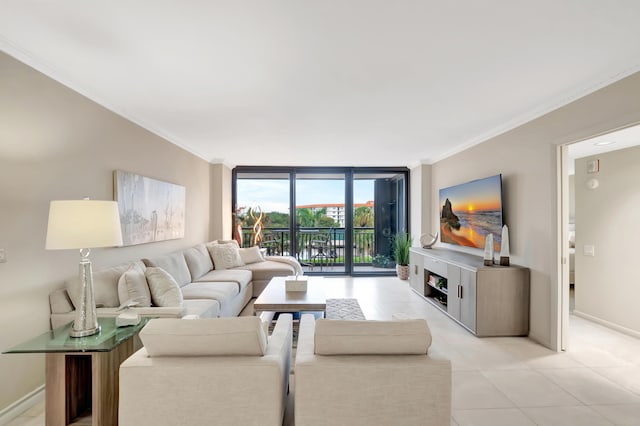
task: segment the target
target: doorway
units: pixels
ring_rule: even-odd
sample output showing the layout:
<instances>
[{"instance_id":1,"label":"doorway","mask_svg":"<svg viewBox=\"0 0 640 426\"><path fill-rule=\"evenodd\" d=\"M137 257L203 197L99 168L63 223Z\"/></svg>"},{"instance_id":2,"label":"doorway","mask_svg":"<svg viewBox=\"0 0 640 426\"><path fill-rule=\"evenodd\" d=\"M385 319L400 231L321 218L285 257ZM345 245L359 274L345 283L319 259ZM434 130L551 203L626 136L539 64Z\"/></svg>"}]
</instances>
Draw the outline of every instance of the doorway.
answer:
<instances>
[{"instance_id":1,"label":"doorway","mask_svg":"<svg viewBox=\"0 0 640 426\"><path fill-rule=\"evenodd\" d=\"M561 203L560 226L562 262L561 267L560 340L563 351L567 348L572 315L579 316L634 336L639 336L638 329L629 318L635 310L626 305L631 295L625 286L629 279L628 265L634 263L626 260L630 247L634 247L637 232L635 226L625 226L632 218L625 211L639 205L637 167L633 158L640 158L640 125L636 124L601 135L559 147L561 178ZM622 310L631 311L627 316ZM615 305L615 309L607 308Z\"/></svg>"}]
</instances>

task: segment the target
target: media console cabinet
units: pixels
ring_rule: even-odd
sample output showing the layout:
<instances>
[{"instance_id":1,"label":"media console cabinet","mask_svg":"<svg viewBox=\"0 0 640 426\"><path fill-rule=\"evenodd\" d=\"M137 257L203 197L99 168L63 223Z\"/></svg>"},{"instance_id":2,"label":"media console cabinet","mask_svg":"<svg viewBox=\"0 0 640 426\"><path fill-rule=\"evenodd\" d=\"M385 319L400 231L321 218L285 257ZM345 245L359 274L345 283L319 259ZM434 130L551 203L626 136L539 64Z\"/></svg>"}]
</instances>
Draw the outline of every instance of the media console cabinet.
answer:
<instances>
[{"instance_id":1,"label":"media console cabinet","mask_svg":"<svg viewBox=\"0 0 640 426\"><path fill-rule=\"evenodd\" d=\"M410 284L412 289L471 332L478 336L526 336L529 331L529 299L530 273L528 268L514 265L508 266L497 265L485 266L482 257L441 248L426 249L420 248L410 248Z\"/></svg>"}]
</instances>

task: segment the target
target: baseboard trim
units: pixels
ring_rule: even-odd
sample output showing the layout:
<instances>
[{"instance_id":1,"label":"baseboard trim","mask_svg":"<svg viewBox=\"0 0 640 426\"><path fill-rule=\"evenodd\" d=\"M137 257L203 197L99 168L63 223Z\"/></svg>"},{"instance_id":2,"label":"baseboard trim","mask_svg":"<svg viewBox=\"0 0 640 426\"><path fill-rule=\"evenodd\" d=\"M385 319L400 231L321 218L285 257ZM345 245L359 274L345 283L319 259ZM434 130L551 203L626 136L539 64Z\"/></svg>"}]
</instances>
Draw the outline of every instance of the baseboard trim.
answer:
<instances>
[{"instance_id":1,"label":"baseboard trim","mask_svg":"<svg viewBox=\"0 0 640 426\"><path fill-rule=\"evenodd\" d=\"M0 425L6 424L23 414L31 408L41 402L45 400L45 385L43 384L29 393L0 411Z\"/></svg>"},{"instance_id":2,"label":"baseboard trim","mask_svg":"<svg viewBox=\"0 0 640 426\"><path fill-rule=\"evenodd\" d=\"M640 332L619 325L602 319L576 310L571 312L574 315L588 320L597 323L606 327L622 333L636 338L640 338Z\"/></svg>"},{"instance_id":3,"label":"baseboard trim","mask_svg":"<svg viewBox=\"0 0 640 426\"><path fill-rule=\"evenodd\" d=\"M551 350L555 350L551 347L551 345L548 339L544 339L540 336L535 333L530 331L527 337L531 340Z\"/></svg>"}]
</instances>

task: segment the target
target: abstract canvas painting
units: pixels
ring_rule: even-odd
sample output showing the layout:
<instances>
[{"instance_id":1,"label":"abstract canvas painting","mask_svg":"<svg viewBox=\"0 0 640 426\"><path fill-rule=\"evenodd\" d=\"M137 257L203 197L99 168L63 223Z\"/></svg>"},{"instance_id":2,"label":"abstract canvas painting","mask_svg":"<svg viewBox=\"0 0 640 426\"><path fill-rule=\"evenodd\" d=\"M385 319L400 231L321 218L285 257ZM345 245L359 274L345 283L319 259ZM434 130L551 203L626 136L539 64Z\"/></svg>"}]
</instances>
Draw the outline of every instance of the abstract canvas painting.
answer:
<instances>
[{"instance_id":1,"label":"abstract canvas painting","mask_svg":"<svg viewBox=\"0 0 640 426\"><path fill-rule=\"evenodd\" d=\"M184 238L186 191L185 187L124 171L116 170L114 174L114 197L118 204L123 236L123 245L127 246L171 239Z\"/></svg>"}]
</instances>

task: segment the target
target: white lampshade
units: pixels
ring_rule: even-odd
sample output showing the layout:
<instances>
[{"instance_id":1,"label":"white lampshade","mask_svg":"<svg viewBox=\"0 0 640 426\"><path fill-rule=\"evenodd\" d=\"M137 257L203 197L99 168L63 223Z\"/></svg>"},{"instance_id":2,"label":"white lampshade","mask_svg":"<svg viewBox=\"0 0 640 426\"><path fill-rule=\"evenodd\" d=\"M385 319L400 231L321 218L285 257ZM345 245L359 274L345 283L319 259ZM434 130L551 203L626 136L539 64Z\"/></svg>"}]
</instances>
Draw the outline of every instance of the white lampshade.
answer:
<instances>
[{"instance_id":1,"label":"white lampshade","mask_svg":"<svg viewBox=\"0 0 640 426\"><path fill-rule=\"evenodd\" d=\"M46 249L50 250L63 249L77 249L118 246L122 245L122 236L117 202L113 201L89 200L57 200L50 203L46 243Z\"/></svg>"}]
</instances>

